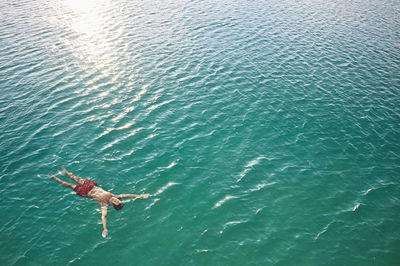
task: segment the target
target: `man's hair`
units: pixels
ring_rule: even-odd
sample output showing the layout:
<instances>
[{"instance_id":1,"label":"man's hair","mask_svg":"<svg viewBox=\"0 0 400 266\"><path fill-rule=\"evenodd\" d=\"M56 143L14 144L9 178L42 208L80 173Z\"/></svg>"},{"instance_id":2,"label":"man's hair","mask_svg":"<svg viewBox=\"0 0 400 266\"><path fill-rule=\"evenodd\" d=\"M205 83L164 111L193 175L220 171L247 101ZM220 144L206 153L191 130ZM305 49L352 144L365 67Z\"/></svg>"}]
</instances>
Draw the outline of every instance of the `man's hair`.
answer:
<instances>
[{"instance_id":1,"label":"man's hair","mask_svg":"<svg viewBox=\"0 0 400 266\"><path fill-rule=\"evenodd\" d=\"M119 210L123 208L124 204L125 203L121 202L117 205L113 204L113 207L117 210Z\"/></svg>"}]
</instances>

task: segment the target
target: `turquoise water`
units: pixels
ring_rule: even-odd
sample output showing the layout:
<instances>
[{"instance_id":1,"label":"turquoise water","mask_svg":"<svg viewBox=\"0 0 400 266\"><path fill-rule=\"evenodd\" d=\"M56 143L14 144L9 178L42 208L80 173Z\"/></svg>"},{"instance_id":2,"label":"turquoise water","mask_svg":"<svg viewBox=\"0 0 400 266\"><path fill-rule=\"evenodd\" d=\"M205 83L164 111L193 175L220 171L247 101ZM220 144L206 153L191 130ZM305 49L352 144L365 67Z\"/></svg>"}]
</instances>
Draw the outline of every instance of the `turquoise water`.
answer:
<instances>
[{"instance_id":1,"label":"turquoise water","mask_svg":"<svg viewBox=\"0 0 400 266\"><path fill-rule=\"evenodd\" d=\"M400 265L400 3L396 1L331 0L214 1L36 0L9 1L0 0L0 185L2 214L0 220L0 265L306 265ZM77 196L48 177L49 171L67 180L60 172L62 165L79 176L90 178L114 193L152 193L153 198L128 202L122 211L109 210L109 236L103 240L99 209L94 202Z\"/></svg>"}]
</instances>

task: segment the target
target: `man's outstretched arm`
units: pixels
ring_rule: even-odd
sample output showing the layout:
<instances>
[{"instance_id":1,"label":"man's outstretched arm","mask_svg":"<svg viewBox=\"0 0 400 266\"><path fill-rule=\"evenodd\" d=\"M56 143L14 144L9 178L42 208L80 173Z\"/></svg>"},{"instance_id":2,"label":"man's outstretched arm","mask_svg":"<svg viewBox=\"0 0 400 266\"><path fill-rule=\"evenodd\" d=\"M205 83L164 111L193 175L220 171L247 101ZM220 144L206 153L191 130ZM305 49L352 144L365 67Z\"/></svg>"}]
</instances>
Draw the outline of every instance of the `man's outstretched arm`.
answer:
<instances>
[{"instance_id":1,"label":"man's outstretched arm","mask_svg":"<svg viewBox=\"0 0 400 266\"><path fill-rule=\"evenodd\" d=\"M107 217L108 209L108 205L104 206L102 206L101 209L101 215L103 228L102 237L104 238L108 235L107 224Z\"/></svg>"},{"instance_id":2,"label":"man's outstretched arm","mask_svg":"<svg viewBox=\"0 0 400 266\"><path fill-rule=\"evenodd\" d=\"M132 194L121 194L119 195L115 195L116 198L121 199L128 198L132 198L145 199L149 197L151 195L149 194L144 194L140 195Z\"/></svg>"},{"instance_id":3,"label":"man's outstretched arm","mask_svg":"<svg viewBox=\"0 0 400 266\"><path fill-rule=\"evenodd\" d=\"M74 189L76 186L75 184L69 183L60 179L55 176L51 174L48 175L54 180L58 182L67 187Z\"/></svg>"}]
</instances>

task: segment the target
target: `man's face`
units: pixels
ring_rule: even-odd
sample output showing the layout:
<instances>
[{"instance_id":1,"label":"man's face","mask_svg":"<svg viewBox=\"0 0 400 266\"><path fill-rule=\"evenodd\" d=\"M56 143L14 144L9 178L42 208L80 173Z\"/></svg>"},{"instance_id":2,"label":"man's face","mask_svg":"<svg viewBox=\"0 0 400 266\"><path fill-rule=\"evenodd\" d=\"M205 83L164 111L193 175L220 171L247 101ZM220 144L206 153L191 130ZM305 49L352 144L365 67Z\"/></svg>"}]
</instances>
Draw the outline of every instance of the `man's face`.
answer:
<instances>
[{"instance_id":1,"label":"man's face","mask_svg":"<svg viewBox=\"0 0 400 266\"><path fill-rule=\"evenodd\" d=\"M121 204L121 201L118 199L114 197L113 196L110 200L110 203L114 205L118 205Z\"/></svg>"},{"instance_id":2,"label":"man's face","mask_svg":"<svg viewBox=\"0 0 400 266\"><path fill-rule=\"evenodd\" d=\"M116 210L120 210L124 205L123 202L122 202L118 199L114 197L113 196L110 200L110 202L114 207Z\"/></svg>"}]
</instances>

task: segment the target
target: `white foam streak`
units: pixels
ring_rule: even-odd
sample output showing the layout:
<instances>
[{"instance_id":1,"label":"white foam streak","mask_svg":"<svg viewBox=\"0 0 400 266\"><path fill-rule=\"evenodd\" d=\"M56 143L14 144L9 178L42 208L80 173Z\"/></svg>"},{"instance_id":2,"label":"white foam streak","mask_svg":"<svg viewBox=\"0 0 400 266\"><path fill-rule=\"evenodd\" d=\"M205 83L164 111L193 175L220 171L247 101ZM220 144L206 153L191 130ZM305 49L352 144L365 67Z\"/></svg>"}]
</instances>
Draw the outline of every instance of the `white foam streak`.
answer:
<instances>
[{"instance_id":1,"label":"white foam streak","mask_svg":"<svg viewBox=\"0 0 400 266\"><path fill-rule=\"evenodd\" d=\"M355 211L359 208L360 204L361 203L357 203L354 207L352 211L354 212Z\"/></svg>"},{"instance_id":2,"label":"white foam streak","mask_svg":"<svg viewBox=\"0 0 400 266\"><path fill-rule=\"evenodd\" d=\"M144 209L147 210L154 206L156 203L157 202L161 199L158 198L155 198L151 204Z\"/></svg>"},{"instance_id":3,"label":"white foam streak","mask_svg":"<svg viewBox=\"0 0 400 266\"><path fill-rule=\"evenodd\" d=\"M330 223L324 227L324 229L318 233L314 239L314 240L318 240L318 239L320 236L321 235L325 233L328 229L329 227L332 223L333 222Z\"/></svg>"},{"instance_id":4,"label":"white foam streak","mask_svg":"<svg viewBox=\"0 0 400 266\"><path fill-rule=\"evenodd\" d=\"M230 221L226 223L223 225L223 229L218 233L223 234L223 232L227 229L235 226L239 224L246 223L247 221L248 220L244 220L240 221Z\"/></svg>"},{"instance_id":5,"label":"white foam streak","mask_svg":"<svg viewBox=\"0 0 400 266\"><path fill-rule=\"evenodd\" d=\"M241 172L237 181L238 182L240 182L245 176L252 168L254 166L258 164L259 164L262 159L266 159L264 158L266 157L260 156L255 159L252 160L246 164L245 169Z\"/></svg>"},{"instance_id":6,"label":"white foam streak","mask_svg":"<svg viewBox=\"0 0 400 266\"><path fill-rule=\"evenodd\" d=\"M176 164L176 162L172 162L171 164L166 167L168 169L174 167Z\"/></svg>"},{"instance_id":7,"label":"white foam streak","mask_svg":"<svg viewBox=\"0 0 400 266\"><path fill-rule=\"evenodd\" d=\"M275 184L277 184L277 182L272 182L270 183L262 183L255 186L254 188L250 189L251 192L258 191L264 188L264 187L271 186Z\"/></svg>"},{"instance_id":8,"label":"white foam streak","mask_svg":"<svg viewBox=\"0 0 400 266\"><path fill-rule=\"evenodd\" d=\"M154 195L155 196L157 196L164 192L164 191L170 187L175 185L179 185L181 183L172 182L170 182L164 186L157 191Z\"/></svg>"},{"instance_id":9,"label":"white foam streak","mask_svg":"<svg viewBox=\"0 0 400 266\"><path fill-rule=\"evenodd\" d=\"M239 197L233 196L227 195L229 196L227 196L223 199L219 201L214 205L213 209L217 208L219 207L227 201L231 199L237 198Z\"/></svg>"}]
</instances>

